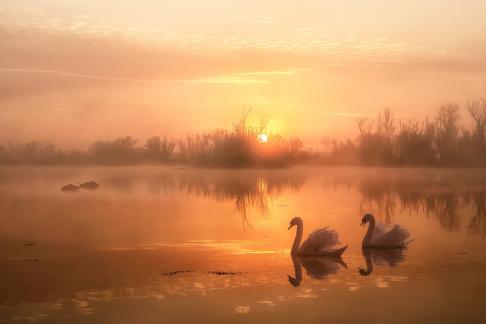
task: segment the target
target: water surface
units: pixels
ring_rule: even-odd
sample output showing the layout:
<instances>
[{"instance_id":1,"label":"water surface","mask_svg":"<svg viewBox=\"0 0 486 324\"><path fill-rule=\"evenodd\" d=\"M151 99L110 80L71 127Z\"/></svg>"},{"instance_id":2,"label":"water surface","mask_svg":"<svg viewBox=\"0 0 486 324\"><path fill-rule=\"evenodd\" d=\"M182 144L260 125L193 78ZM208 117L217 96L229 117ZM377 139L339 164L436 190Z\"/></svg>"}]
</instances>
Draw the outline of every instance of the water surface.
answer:
<instances>
[{"instance_id":1,"label":"water surface","mask_svg":"<svg viewBox=\"0 0 486 324\"><path fill-rule=\"evenodd\" d=\"M301 168L285 170L205 170L153 167L56 168L2 167L0 173L0 320L5 322L74 323L175 323L216 322L295 323L301 321L411 323L483 323L486 300L486 173L480 170ZM296 232L287 230L290 219L295 216L303 217L305 235L315 228L330 226L338 231L342 242L350 245L342 260L322 259L292 259L288 252ZM365 231L359 224L364 212L373 212L380 222L398 223L409 229L414 239L407 251L363 252L360 243ZM97 190L66 193L59 190L65 184L95 180L102 186Z\"/></svg>"}]
</instances>

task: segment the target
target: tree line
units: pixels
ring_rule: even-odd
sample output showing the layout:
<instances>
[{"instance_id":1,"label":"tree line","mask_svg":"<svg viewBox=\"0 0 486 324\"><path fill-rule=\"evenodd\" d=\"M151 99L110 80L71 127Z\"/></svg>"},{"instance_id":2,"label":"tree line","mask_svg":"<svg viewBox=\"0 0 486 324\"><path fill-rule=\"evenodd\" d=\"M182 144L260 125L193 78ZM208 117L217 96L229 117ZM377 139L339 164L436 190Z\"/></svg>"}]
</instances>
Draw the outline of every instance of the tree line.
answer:
<instances>
[{"instance_id":1,"label":"tree line","mask_svg":"<svg viewBox=\"0 0 486 324\"><path fill-rule=\"evenodd\" d=\"M231 130L221 129L177 139L165 136L154 136L141 143L136 139L129 136L108 140L102 140L92 143L87 150L64 150L49 142L31 141L24 143L9 143L0 145L0 164L133 164L142 163L181 164L214 167L279 167L302 163L333 165L400 166L453 166L486 167L486 99L468 101L463 107L455 103L448 103L440 106L432 117L428 117L423 120L396 120L390 109L386 109L374 119L362 118L357 120L358 135L355 140L338 141L334 140L326 142L326 148L319 150L304 149L304 143L299 138L285 138L277 134L268 133L268 123L263 118L258 126L247 126L248 112L243 112L241 117L233 124ZM465 127L460 124L461 113L465 111L472 121L470 127ZM268 141L262 144L259 138L259 134L268 134Z\"/></svg>"},{"instance_id":2,"label":"tree line","mask_svg":"<svg viewBox=\"0 0 486 324\"><path fill-rule=\"evenodd\" d=\"M142 144L135 138L128 136L117 138L113 140L102 140L92 143L87 150L63 150L48 142L33 141L22 143L0 145L0 164L54 164L58 163L73 164L135 164L140 163L185 164L198 166L219 167L250 167L254 166L271 167L279 167L303 161L306 154L301 140L294 138L286 139L277 134L272 134L266 143L259 142L259 135L267 132L267 122L263 119L258 126L252 127L247 125L248 112L243 112L241 118L232 124L232 130L218 129L210 132L188 136L180 139L164 136L154 136L149 138Z\"/></svg>"},{"instance_id":3,"label":"tree line","mask_svg":"<svg viewBox=\"0 0 486 324\"><path fill-rule=\"evenodd\" d=\"M486 167L486 99L468 101L463 108L455 103L448 103L440 106L432 117L428 117L423 120L402 120L397 122L390 109L386 109L374 119L362 118L357 121L359 135L355 141L348 140L340 142L332 141L330 152L325 160L329 163L392 166L459 166ZM460 119L462 111L466 111L472 122L470 127L461 126Z\"/></svg>"}]
</instances>

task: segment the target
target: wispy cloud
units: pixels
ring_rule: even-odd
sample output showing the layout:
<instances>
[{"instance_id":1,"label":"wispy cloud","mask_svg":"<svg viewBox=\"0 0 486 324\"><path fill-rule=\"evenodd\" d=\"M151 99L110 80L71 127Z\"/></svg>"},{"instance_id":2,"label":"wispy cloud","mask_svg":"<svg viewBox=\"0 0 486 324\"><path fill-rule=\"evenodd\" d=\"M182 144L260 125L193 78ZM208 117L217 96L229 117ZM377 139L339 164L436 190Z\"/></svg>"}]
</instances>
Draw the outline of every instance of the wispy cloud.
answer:
<instances>
[{"instance_id":1,"label":"wispy cloud","mask_svg":"<svg viewBox=\"0 0 486 324\"><path fill-rule=\"evenodd\" d=\"M373 114L365 113L343 112L331 112L327 115L342 117L359 118L375 118L380 114L378 113ZM392 109L392 114L394 118L399 119L407 119L411 117L407 116L394 114Z\"/></svg>"},{"instance_id":2,"label":"wispy cloud","mask_svg":"<svg viewBox=\"0 0 486 324\"><path fill-rule=\"evenodd\" d=\"M45 74L51 74L64 77L71 77L75 78L88 79L108 81L114 81L143 82L156 83L164 81L162 80L138 79L134 78L121 78L105 76L86 74L75 73L62 71L52 70L26 69L12 68L0 68L0 72L9 73L22 73Z\"/></svg>"},{"instance_id":3,"label":"wispy cloud","mask_svg":"<svg viewBox=\"0 0 486 324\"><path fill-rule=\"evenodd\" d=\"M258 71L246 72L236 73L233 75L242 76L291 76L303 71L309 70L310 69L306 69L302 68L303 69L285 70L264 71Z\"/></svg>"},{"instance_id":4,"label":"wispy cloud","mask_svg":"<svg viewBox=\"0 0 486 324\"><path fill-rule=\"evenodd\" d=\"M193 83L226 84L243 84L241 85L248 84L268 84L269 82L265 80L253 79L240 78L229 76L219 76L215 77L212 77L196 79L188 80L180 80L178 81L185 82Z\"/></svg>"},{"instance_id":5,"label":"wispy cloud","mask_svg":"<svg viewBox=\"0 0 486 324\"><path fill-rule=\"evenodd\" d=\"M376 115L372 114L359 113L349 112L331 112L327 114L333 116L346 117L359 118L359 117L363 118L364 117L376 117Z\"/></svg>"},{"instance_id":6,"label":"wispy cloud","mask_svg":"<svg viewBox=\"0 0 486 324\"><path fill-rule=\"evenodd\" d=\"M10 68L0 68L0 73L22 73L45 74L50 74L63 77L67 77L96 80L122 82L157 83L177 82L192 83L225 84L268 84L268 81L264 80L242 78L231 76L218 76L202 78L186 79L150 79L128 78L123 78L88 74L84 74L61 71L53 70L26 69Z\"/></svg>"},{"instance_id":7,"label":"wispy cloud","mask_svg":"<svg viewBox=\"0 0 486 324\"><path fill-rule=\"evenodd\" d=\"M213 54L218 53L231 53L235 51L266 51L269 55L282 52L294 55L311 55L312 59L304 59L318 63L323 60L350 61L358 59L362 61L385 61L396 60L397 56L403 59L413 58L425 52L423 44L410 44L389 39L385 37L377 37L369 39L361 39L355 34L350 34L345 40L341 38L337 39L320 33L312 26L288 27L288 32L271 36L260 34L249 36L211 34L207 32L185 33L174 30L142 28L128 25L123 27L97 23L88 15L80 15L72 18L48 16L42 12L25 10L17 11L6 10L2 26L12 26L23 30L34 29L42 30L51 33L70 33L91 38L101 38L106 37L122 39L151 48L176 48L197 53ZM256 23L269 26L276 23L273 17L262 16ZM429 49L429 55L445 55L437 50ZM235 16L239 20L249 18L244 14Z\"/></svg>"}]
</instances>

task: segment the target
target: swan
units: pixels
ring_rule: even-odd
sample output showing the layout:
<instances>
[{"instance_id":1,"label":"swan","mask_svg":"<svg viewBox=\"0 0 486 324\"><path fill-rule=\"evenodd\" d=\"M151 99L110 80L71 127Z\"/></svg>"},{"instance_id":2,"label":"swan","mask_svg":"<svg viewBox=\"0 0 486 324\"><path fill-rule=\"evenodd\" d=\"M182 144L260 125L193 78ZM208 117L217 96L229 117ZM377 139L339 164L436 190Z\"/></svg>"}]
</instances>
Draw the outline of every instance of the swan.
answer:
<instances>
[{"instance_id":1,"label":"swan","mask_svg":"<svg viewBox=\"0 0 486 324\"><path fill-rule=\"evenodd\" d=\"M369 222L369 226L367 232L363 238L362 247L365 248L406 248L407 246L412 240L406 241L410 234L407 230L403 228L396 224L390 229L386 228L389 226L381 223L376 226L375 217L371 214L365 214L362 219L361 226L363 226Z\"/></svg>"},{"instance_id":2,"label":"swan","mask_svg":"<svg viewBox=\"0 0 486 324\"><path fill-rule=\"evenodd\" d=\"M294 268L295 277L288 275L288 280L291 285L295 287L299 286L302 280L302 265L306 271L307 275L312 278L321 280L326 278L330 275L335 274L339 271L339 266L347 269L347 265L344 262L341 257L324 257L304 256L292 255L291 257Z\"/></svg>"},{"instance_id":3,"label":"swan","mask_svg":"<svg viewBox=\"0 0 486 324\"><path fill-rule=\"evenodd\" d=\"M396 267L400 263L404 261L405 259L404 249L379 249L363 248L362 253L366 263L366 269L359 267L358 270L359 274L363 276L368 276L372 273L374 269L374 265L382 266L387 265L390 267Z\"/></svg>"},{"instance_id":4,"label":"swan","mask_svg":"<svg viewBox=\"0 0 486 324\"><path fill-rule=\"evenodd\" d=\"M299 217L295 217L290 221L289 231L293 226L297 226L296 235L291 250L291 255L312 256L325 256L340 257L347 247L347 245L338 249L334 247L340 243L337 232L326 227L327 228L318 229L312 232L305 241L301 244L303 233L303 220Z\"/></svg>"}]
</instances>

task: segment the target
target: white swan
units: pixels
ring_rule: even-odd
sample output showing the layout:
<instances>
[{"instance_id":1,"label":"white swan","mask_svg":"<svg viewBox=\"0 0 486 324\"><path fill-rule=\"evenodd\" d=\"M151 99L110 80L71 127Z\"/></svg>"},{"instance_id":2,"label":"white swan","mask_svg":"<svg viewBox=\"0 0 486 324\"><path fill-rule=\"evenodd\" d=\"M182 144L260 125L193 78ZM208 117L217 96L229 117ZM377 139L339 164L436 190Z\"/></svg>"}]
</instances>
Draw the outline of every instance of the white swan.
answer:
<instances>
[{"instance_id":1,"label":"white swan","mask_svg":"<svg viewBox=\"0 0 486 324\"><path fill-rule=\"evenodd\" d=\"M405 229L396 224L391 229L385 224L380 224L376 225L374 216L371 214L365 214L362 220L361 226L364 226L367 222L369 225L367 232L364 237L362 244L362 248L406 248L407 246L412 240L405 241L410 237L410 233Z\"/></svg>"},{"instance_id":2,"label":"white swan","mask_svg":"<svg viewBox=\"0 0 486 324\"><path fill-rule=\"evenodd\" d=\"M328 228L324 228L313 231L301 245L303 234L303 220L299 217L295 217L290 221L289 231L293 226L297 226L296 235L292 246L291 253L293 255L320 256L326 256L339 257L347 249L347 245L338 249L334 247L340 243L337 232Z\"/></svg>"}]
</instances>

